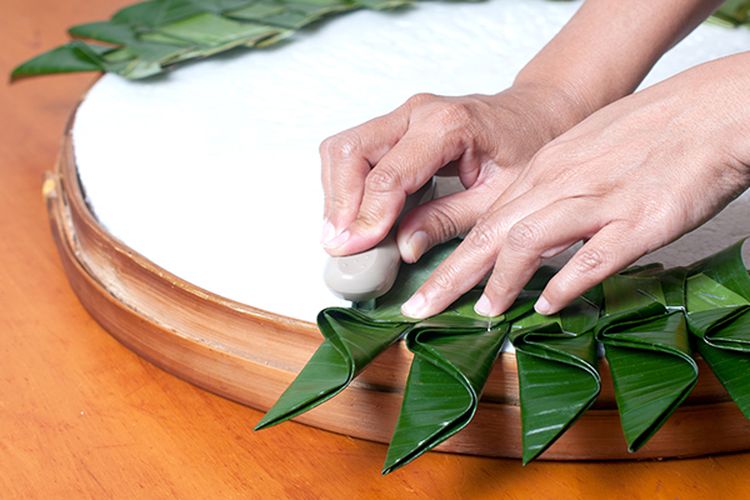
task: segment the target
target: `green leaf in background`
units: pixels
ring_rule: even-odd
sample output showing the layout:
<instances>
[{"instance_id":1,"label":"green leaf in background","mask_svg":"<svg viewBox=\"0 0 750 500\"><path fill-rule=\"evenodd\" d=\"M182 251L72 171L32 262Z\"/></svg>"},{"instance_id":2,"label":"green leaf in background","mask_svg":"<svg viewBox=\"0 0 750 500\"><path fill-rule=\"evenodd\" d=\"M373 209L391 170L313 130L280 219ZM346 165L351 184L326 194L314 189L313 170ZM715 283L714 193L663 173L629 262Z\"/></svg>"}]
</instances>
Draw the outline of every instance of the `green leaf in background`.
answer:
<instances>
[{"instance_id":1,"label":"green leaf in background","mask_svg":"<svg viewBox=\"0 0 750 500\"><path fill-rule=\"evenodd\" d=\"M316 407L342 391L364 368L371 361L399 338L412 325L400 323L377 323L373 322L356 310L343 308L329 308L322 310L318 317L318 326L325 339L313 356L296 378L254 429L258 430L278 424Z\"/></svg>"},{"instance_id":2,"label":"green leaf in background","mask_svg":"<svg viewBox=\"0 0 750 500\"><path fill-rule=\"evenodd\" d=\"M685 270L677 269L655 276L634 274L613 276L604 282L605 317L598 329L598 338L604 345L614 384L615 394L624 434L630 451L636 451L660 428L679 405L683 402L697 382L698 369L690 350L687 327L683 311Z\"/></svg>"},{"instance_id":3,"label":"green leaf in background","mask_svg":"<svg viewBox=\"0 0 750 500\"><path fill-rule=\"evenodd\" d=\"M744 265L741 252L744 240L715 255L690 267L690 276L687 281L687 317L690 330L697 338L697 349L745 416L750 418L750 277Z\"/></svg>"},{"instance_id":4,"label":"green leaf in background","mask_svg":"<svg viewBox=\"0 0 750 500\"><path fill-rule=\"evenodd\" d=\"M191 42L201 47L211 48L222 47L233 47L239 45L253 45L257 42L280 33L278 28L260 24L247 22L243 23L232 20L210 13L204 13L198 15L163 25L158 29L157 33L165 35L187 42Z\"/></svg>"},{"instance_id":5,"label":"green leaf in background","mask_svg":"<svg viewBox=\"0 0 750 500\"><path fill-rule=\"evenodd\" d=\"M733 26L738 26L750 23L750 1L746 0L726 0L713 15L713 18Z\"/></svg>"},{"instance_id":6,"label":"green leaf in background","mask_svg":"<svg viewBox=\"0 0 750 500\"><path fill-rule=\"evenodd\" d=\"M312 0L300 1L290 5L280 2L257 2L225 14L230 18L262 22L289 29L299 29L332 14L352 10L361 5L346 1L334 0L322 0L316 1Z\"/></svg>"},{"instance_id":7,"label":"green leaf in background","mask_svg":"<svg viewBox=\"0 0 750 500\"><path fill-rule=\"evenodd\" d=\"M135 78L139 78L159 73L164 65L180 60L187 55L194 58L197 47L194 43L154 33L139 36L133 27L119 22L105 21L78 25L70 28L69 32L72 36L120 45L121 47L110 51L102 57L109 68L113 67L122 75Z\"/></svg>"},{"instance_id":8,"label":"green leaf in background","mask_svg":"<svg viewBox=\"0 0 750 500\"><path fill-rule=\"evenodd\" d=\"M112 16L113 21L130 25L139 32L148 31L163 25L203 13L214 11L213 5L221 5L221 0L214 1L172 0L147 0L122 9Z\"/></svg>"},{"instance_id":9,"label":"green leaf in background","mask_svg":"<svg viewBox=\"0 0 750 500\"><path fill-rule=\"evenodd\" d=\"M40 55L22 64L13 71L11 79L54 73L85 71L102 71L113 72L130 79L141 79L157 74L178 63L191 59L208 57L240 46L259 48L271 45L289 36L294 32L322 19L342 12L365 8L378 10L396 8L412 4L415 0L149 0L121 9L110 20L80 24L69 29L70 35L77 38L102 41L114 46L100 48L77 40ZM102 52L111 52L107 57L101 58Z\"/></svg>"},{"instance_id":10,"label":"green leaf in background","mask_svg":"<svg viewBox=\"0 0 750 500\"><path fill-rule=\"evenodd\" d=\"M593 329L599 317L599 288L594 293L580 299L556 315L546 317L535 313L515 323L511 339L516 351L521 409L523 464L527 464L546 450L560 436L591 406L600 392L601 380L596 367L598 362Z\"/></svg>"},{"instance_id":11,"label":"green leaf in background","mask_svg":"<svg viewBox=\"0 0 750 500\"><path fill-rule=\"evenodd\" d=\"M70 28L67 32L71 35L78 38L84 38L106 42L118 45L124 45L138 42L137 36L133 29L126 24L118 23L110 21L103 21L101 22L95 22L77 25Z\"/></svg>"},{"instance_id":12,"label":"green leaf in background","mask_svg":"<svg viewBox=\"0 0 750 500\"><path fill-rule=\"evenodd\" d=\"M96 71L105 70L106 65L101 57L112 48L85 43L81 41L73 41L69 43L39 55L16 67L11 74L11 80L14 81L23 78L45 74Z\"/></svg>"},{"instance_id":13,"label":"green leaf in background","mask_svg":"<svg viewBox=\"0 0 750 500\"><path fill-rule=\"evenodd\" d=\"M122 9L114 14L111 20L78 25L68 30L72 36L103 41L114 44L120 51L116 56L117 60L105 65L96 59L90 60L67 44L44 53L22 64L13 71L11 79L54 73L85 71L108 71L132 79L147 78L186 60L207 57L240 46L263 48L282 40L298 30L324 19L345 12L363 8L375 10L395 9L412 5L419 0L147 0ZM732 27L750 23L750 0L727 0L711 18L715 21ZM197 45L186 49L185 44L174 41L179 40L193 42ZM161 43L171 46L164 48L155 47ZM184 47L180 51L173 49L175 45ZM166 54L159 59L155 54Z\"/></svg>"},{"instance_id":14,"label":"green leaf in background","mask_svg":"<svg viewBox=\"0 0 750 500\"><path fill-rule=\"evenodd\" d=\"M494 324L488 326L487 319L477 321L471 318L457 316L451 313L438 315L415 326L406 336L407 346L414 354L404 393L402 407L390 445L382 472L387 474L405 465L460 431L470 422L476 411L482 391L509 330L510 321L529 311L533 304L533 299L521 298L505 315L498 317Z\"/></svg>"}]
</instances>

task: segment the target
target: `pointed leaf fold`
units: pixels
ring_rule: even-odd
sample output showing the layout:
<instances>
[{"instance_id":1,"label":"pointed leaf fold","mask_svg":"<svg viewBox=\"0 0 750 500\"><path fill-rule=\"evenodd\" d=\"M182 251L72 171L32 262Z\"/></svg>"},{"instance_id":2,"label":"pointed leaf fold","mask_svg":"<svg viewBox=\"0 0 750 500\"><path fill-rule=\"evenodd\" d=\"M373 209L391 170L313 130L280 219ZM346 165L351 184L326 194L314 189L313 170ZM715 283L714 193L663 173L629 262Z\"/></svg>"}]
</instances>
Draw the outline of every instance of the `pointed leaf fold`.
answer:
<instances>
[{"instance_id":1,"label":"pointed leaf fold","mask_svg":"<svg viewBox=\"0 0 750 500\"><path fill-rule=\"evenodd\" d=\"M256 426L256 430L272 426L287 420L318 406L340 392L378 355L398 339L412 325L403 323L374 323L356 310L343 308L329 308L322 310L318 317L318 326L325 339L321 345L292 383Z\"/></svg>"},{"instance_id":2,"label":"pointed leaf fold","mask_svg":"<svg viewBox=\"0 0 750 500\"><path fill-rule=\"evenodd\" d=\"M683 402L697 382L698 367L691 355L684 312L684 293L685 269L677 269L658 273L616 275L604 282L605 317L598 327L598 339L603 343L612 376L623 431L630 451L637 451L660 428L679 405Z\"/></svg>"},{"instance_id":3,"label":"pointed leaf fold","mask_svg":"<svg viewBox=\"0 0 750 500\"><path fill-rule=\"evenodd\" d=\"M544 317L536 313L515 324L514 328L522 326L510 335L516 351L521 409L523 463L527 464L541 454L591 406L600 392L601 381L597 368L597 354L593 329L597 322L599 314L599 306L595 301L579 299L572 305L554 316Z\"/></svg>"},{"instance_id":4,"label":"pointed leaf fold","mask_svg":"<svg viewBox=\"0 0 750 500\"><path fill-rule=\"evenodd\" d=\"M696 337L697 349L745 416L750 418L750 278L743 262L741 250L745 239L723 251L699 262L690 267L690 275L687 281L687 318L691 333Z\"/></svg>"}]
</instances>

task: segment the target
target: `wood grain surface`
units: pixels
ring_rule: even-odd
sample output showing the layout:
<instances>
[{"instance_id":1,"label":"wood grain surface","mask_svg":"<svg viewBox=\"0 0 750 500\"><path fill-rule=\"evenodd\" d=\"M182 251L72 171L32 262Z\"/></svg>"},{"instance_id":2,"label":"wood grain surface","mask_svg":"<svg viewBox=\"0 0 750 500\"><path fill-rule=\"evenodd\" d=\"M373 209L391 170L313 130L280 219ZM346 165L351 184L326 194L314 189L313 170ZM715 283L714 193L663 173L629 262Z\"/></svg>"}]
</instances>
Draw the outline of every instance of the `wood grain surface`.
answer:
<instances>
[{"instance_id":1,"label":"wood grain surface","mask_svg":"<svg viewBox=\"0 0 750 500\"><path fill-rule=\"evenodd\" d=\"M535 463L523 468L518 461L430 453L404 469L384 478L378 473L385 455L385 446L337 435L291 423L256 434L250 430L260 413L208 393L159 370L120 345L87 315L68 286L52 241L40 189L44 172L52 169L67 117L94 76L55 76L2 86L0 97L0 377L0 498L362 498L376 496L383 498L427 497L442 498L750 498L750 455L740 454L698 459L657 462L607 463ZM4 0L0 29L4 48L0 56L0 73L5 76L17 62L65 40L65 28L74 23L104 18L127 1L98 1Z\"/></svg>"}]
</instances>

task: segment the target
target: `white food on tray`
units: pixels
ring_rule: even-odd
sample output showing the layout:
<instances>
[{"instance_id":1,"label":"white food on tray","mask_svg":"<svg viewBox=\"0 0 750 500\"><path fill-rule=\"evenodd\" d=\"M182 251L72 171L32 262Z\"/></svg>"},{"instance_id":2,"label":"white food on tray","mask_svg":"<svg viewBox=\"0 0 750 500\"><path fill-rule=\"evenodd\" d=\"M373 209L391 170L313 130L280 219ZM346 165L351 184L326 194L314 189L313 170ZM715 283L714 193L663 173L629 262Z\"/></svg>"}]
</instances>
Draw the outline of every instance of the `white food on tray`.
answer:
<instances>
[{"instance_id":1,"label":"white food on tray","mask_svg":"<svg viewBox=\"0 0 750 500\"><path fill-rule=\"evenodd\" d=\"M319 180L318 143L327 136L393 109L414 93L423 92L452 95L496 92L508 86L521 68L571 17L581 3L540 0L492 0L479 3L420 3L410 10L395 13L363 11L341 16L278 47L220 57L187 66L153 81L132 82L113 75L104 76L90 91L77 112L73 132L76 160L88 201L100 222L117 238L158 265L197 286L248 305L312 322L319 310L327 306L348 304L329 293L321 276L326 257L319 244L322 221L322 191ZM671 265L690 263L750 233L749 200L744 196L707 225L646 259ZM750 48L750 29L735 30L704 24L660 61L643 84L648 85L701 62Z\"/></svg>"}]
</instances>

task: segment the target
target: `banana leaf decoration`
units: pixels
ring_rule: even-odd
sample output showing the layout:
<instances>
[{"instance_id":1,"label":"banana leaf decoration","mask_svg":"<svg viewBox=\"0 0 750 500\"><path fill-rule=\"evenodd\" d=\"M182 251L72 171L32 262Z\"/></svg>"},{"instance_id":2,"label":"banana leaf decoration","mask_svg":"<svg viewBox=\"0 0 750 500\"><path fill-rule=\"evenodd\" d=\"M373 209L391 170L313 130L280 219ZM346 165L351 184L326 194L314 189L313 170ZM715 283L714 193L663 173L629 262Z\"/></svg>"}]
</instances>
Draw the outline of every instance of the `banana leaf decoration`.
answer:
<instances>
[{"instance_id":1,"label":"banana leaf decoration","mask_svg":"<svg viewBox=\"0 0 750 500\"><path fill-rule=\"evenodd\" d=\"M698 367L691 355L687 326L684 313L686 269L676 269L656 274L652 268L640 272L616 275L604 282L605 315L598 328L598 338L604 345L612 376L623 431L630 451L636 451L660 428L679 405L683 402L697 382Z\"/></svg>"},{"instance_id":2,"label":"banana leaf decoration","mask_svg":"<svg viewBox=\"0 0 750 500\"><path fill-rule=\"evenodd\" d=\"M472 420L491 369L509 334L516 349L519 373L524 465L539 456L593 404L602 386L597 369L596 339L603 343L613 379L618 408L629 451L638 450L663 424L688 395L697 381L698 369L691 355L688 325L699 350L746 415L750 404L750 279L740 256L741 242L690 267L665 270L659 265L632 268L612 277L556 315L544 317L532 312L533 304L554 270L541 269L506 315L488 319L477 315L472 308L481 293L481 287L471 290L442 313L419 323L400 315L400 306L459 242L455 240L433 249L416 264L403 266L392 290L373 304L322 310L317 320L325 340L302 371L256 428L266 428L305 412L338 394L380 353L402 337L414 355L404 393L403 403L382 473L386 474L402 467L463 429Z\"/></svg>"},{"instance_id":3,"label":"banana leaf decoration","mask_svg":"<svg viewBox=\"0 0 750 500\"><path fill-rule=\"evenodd\" d=\"M256 426L256 430L272 426L299 415L321 404L345 389L369 363L412 328L415 320L401 315L400 306L424 281L435 268L458 244L458 239L436 247L422 257L418 263L410 265L402 265L392 290L378 299L370 310L351 308L327 308L320 312L316 320L324 341L293 382ZM442 314L442 318L458 318L468 315L476 315L471 308L477 292L471 291Z\"/></svg>"},{"instance_id":4,"label":"banana leaf decoration","mask_svg":"<svg viewBox=\"0 0 750 500\"><path fill-rule=\"evenodd\" d=\"M745 416L750 418L750 277L744 265L741 253L743 240L723 251L691 266L687 284L687 317L690 330L696 337L697 350L706 361Z\"/></svg>"},{"instance_id":5,"label":"banana leaf decoration","mask_svg":"<svg viewBox=\"0 0 750 500\"><path fill-rule=\"evenodd\" d=\"M382 473L387 474L407 464L463 429L472 419L476 412L481 394L508 332L512 320L532 310L535 297L523 294L505 315L490 319L479 316L472 310L482 290L475 290L463 297L461 306L415 326L406 336L406 345L414 354L406 385L400 415L387 454Z\"/></svg>"},{"instance_id":6,"label":"banana leaf decoration","mask_svg":"<svg viewBox=\"0 0 750 500\"><path fill-rule=\"evenodd\" d=\"M328 17L362 8L379 10L392 9L413 5L417 0L147 0L122 9L113 15L110 20L94 22L74 26L68 30L73 40L34 57L15 68L11 74L11 80L47 74L94 71L112 72L129 79L140 79L157 75L185 61L209 57L238 47L263 48L290 37L294 32ZM713 16L713 21L730 26L749 25L750 0L728 0Z\"/></svg>"},{"instance_id":7,"label":"banana leaf decoration","mask_svg":"<svg viewBox=\"0 0 750 500\"><path fill-rule=\"evenodd\" d=\"M594 291L579 299L573 304L556 315L546 317L535 313L514 323L511 339L516 351L521 411L522 437L522 460L525 465L543 453L560 436L591 406L600 392L601 379L597 369L598 359L594 331L599 315L601 288L597 287Z\"/></svg>"},{"instance_id":8,"label":"banana leaf decoration","mask_svg":"<svg viewBox=\"0 0 750 500\"><path fill-rule=\"evenodd\" d=\"M289 37L297 30L336 14L365 8L378 10L389 9L410 5L417 0L148 0L125 8L114 14L110 20L77 25L69 29L69 33L74 39L68 43L41 54L21 64L12 71L11 80L46 74L91 71L113 72L129 79L141 79L161 73L184 61L207 57L239 47L263 48Z\"/></svg>"},{"instance_id":9,"label":"banana leaf decoration","mask_svg":"<svg viewBox=\"0 0 750 500\"><path fill-rule=\"evenodd\" d=\"M406 323L373 322L365 315L355 309L339 308L327 308L320 312L317 319L318 326L325 339L297 377L256 426L255 431L270 427L299 415L319 405L333 397L347 387L352 381L373 359L401 337L412 326Z\"/></svg>"}]
</instances>

